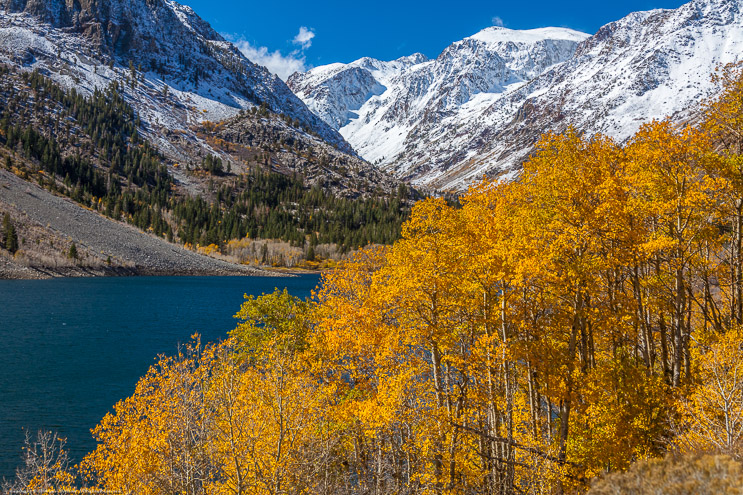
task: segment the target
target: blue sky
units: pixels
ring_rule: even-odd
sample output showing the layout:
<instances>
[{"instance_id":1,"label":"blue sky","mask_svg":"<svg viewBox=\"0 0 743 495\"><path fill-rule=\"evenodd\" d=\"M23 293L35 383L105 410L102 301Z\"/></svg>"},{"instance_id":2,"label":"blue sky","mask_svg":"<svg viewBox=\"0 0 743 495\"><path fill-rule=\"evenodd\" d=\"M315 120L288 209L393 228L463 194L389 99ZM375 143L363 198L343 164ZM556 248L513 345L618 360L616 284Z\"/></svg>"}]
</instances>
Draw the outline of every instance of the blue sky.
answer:
<instances>
[{"instance_id":1,"label":"blue sky","mask_svg":"<svg viewBox=\"0 0 743 495\"><path fill-rule=\"evenodd\" d=\"M685 0L628 0L621 2L586 0L570 0L559 3L541 0L500 2L478 0L464 1L451 1L432 0L428 2L400 0L379 0L368 2L352 0L330 1L293 0L253 2L234 0L179 0L191 7L218 31L232 40L255 62L262 63L283 77L294 71L335 62L349 62L364 56L390 60L420 51L429 57L435 57L450 43L497 23L516 30L550 26L567 27L592 34L602 25L622 17L633 11L657 8L677 8Z\"/></svg>"}]
</instances>

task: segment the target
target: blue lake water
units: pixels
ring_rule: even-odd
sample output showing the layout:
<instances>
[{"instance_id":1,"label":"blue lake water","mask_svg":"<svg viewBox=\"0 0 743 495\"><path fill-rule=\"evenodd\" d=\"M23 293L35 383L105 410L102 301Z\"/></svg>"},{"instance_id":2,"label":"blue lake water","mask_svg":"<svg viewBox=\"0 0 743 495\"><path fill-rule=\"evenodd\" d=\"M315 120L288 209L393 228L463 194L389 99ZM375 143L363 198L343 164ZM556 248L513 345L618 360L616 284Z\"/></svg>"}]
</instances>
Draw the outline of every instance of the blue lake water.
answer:
<instances>
[{"instance_id":1,"label":"blue lake water","mask_svg":"<svg viewBox=\"0 0 743 495\"><path fill-rule=\"evenodd\" d=\"M254 277L155 277L63 279L36 281L0 281L0 474L0 479L12 477L21 459L21 449L27 429L33 435L40 429L54 430L67 439L67 449L73 461L77 462L95 446L90 431L117 401L131 395L138 378L144 375L158 354L175 354L179 343L186 343L195 332L201 334L203 343L221 340L237 324L233 316L239 309L245 293L257 295L285 287L295 296L308 297L319 281L319 275L302 275L294 278Z\"/></svg>"}]
</instances>

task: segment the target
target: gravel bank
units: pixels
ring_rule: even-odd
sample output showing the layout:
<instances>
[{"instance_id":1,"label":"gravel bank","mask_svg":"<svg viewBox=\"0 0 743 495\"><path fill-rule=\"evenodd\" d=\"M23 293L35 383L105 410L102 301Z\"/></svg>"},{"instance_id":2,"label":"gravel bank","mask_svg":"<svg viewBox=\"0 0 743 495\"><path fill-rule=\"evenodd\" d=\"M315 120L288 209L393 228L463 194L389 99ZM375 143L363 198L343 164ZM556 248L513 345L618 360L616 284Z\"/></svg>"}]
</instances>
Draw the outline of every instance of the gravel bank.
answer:
<instances>
[{"instance_id":1,"label":"gravel bank","mask_svg":"<svg viewBox=\"0 0 743 495\"><path fill-rule=\"evenodd\" d=\"M16 210L24 212L28 219L70 240L105 259L109 256L128 268L90 270L80 269L63 270L61 274L52 267L20 267L7 260L0 261L0 278L40 278L46 276L150 275L223 275L276 276L280 274L214 259L189 251L155 236L146 234L129 225L114 221L82 207L68 199L56 196L32 183L27 182L5 170L0 170L0 203L8 204Z\"/></svg>"}]
</instances>

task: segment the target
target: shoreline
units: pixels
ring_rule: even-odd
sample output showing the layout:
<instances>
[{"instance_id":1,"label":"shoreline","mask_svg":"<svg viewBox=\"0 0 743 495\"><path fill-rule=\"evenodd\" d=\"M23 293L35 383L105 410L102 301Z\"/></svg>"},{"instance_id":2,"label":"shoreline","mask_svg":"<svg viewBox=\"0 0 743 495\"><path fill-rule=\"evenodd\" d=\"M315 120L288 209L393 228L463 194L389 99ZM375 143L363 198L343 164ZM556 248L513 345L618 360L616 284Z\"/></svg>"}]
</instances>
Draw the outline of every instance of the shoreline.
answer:
<instances>
[{"instance_id":1,"label":"shoreline","mask_svg":"<svg viewBox=\"0 0 743 495\"><path fill-rule=\"evenodd\" d=\"M130 277L229 277L233 276L242 277L266 277L287 278L305 274L320 273L311 271L282 271L256 268L251 267L231 269L227 268L209 269L182 269L172 270L142 267L137 268L121 267L58 267L24 266L16 265L12 267L4 266L0 262L0 280L46 280L58 278L99 278Z\"/></svg>"},{"instance_id":2,"label":"shoreline","mask_svg":"<svg viewBox=\"0 0 743 495\"><path fill-rule=\"evenodd\" d=\"M18 234L20 245L15 256L0 249L0 279L45 279L67 277L154 276L288 276L269 267L263 268L244 265L194 252L152 234L140 231L133 226L104 216L98 212L78 205L68 198L57 196L0 168L0 212L9 213ZM72 245L77 247L75 257L69 254Z\"/></svg>"}]
</instances>

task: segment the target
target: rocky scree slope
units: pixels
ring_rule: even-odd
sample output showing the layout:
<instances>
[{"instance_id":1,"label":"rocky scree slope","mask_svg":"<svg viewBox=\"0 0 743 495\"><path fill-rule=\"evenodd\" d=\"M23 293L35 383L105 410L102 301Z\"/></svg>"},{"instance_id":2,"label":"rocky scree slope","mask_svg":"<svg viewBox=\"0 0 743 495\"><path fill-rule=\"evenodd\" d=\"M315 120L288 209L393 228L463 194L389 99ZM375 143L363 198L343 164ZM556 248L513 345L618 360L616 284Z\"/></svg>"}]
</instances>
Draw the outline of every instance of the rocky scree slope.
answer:
<instances>
[{"instance_id":1,"label":"rocky scree slope","mask_svg":"<svg viewBox=\"0 0 743 495\"><path fill-rule=\"evenodd\" d=\"M259 269L225 262L186 250L155 236L146 234L129 225L106 218L67 199L52 194L46 190L25 181L6 170L0 169L0 212L9 213L17 227L22 243L15 257L0 249L0 278L45 278L61 276L142 275L275 275ZM74 242L80 255L78 260L65 259L64 255Z\"/></svg>"},{"instance_id":2,"label":"rocky scree slope","mask_svg":"<svg viewBox=\"0 0 743 495\"><path fill-rule=\"evenodd\" d=\"M218 123L207 123L196 128L197 135L233 164L232 171L244 173L255 167L289 176L301 176L306 187L320 187L334 196L351 199L362 198L366 199L391 196L397 193L401 183L389 173L372 166L360 158L344 153L313 135L296 130L290 120L273 114L263 115L247 112ZM417 192L413 190L411 198L417 198Z\"/></svg>"},{"instance_id":3,"label":"rocky scree slope","mask_svg":"<svg viewBox=\"0 0 743 495\"><path fill-rule=\"evenodd\" d=\"M415 184L459 190L483 176L509 176L515 174L543 132L564 131L569 125L587 134L604 133L621 141L631 136L644 122L669 116L680 122L692 118L700 102L718 90L709 78L717 66L740 61L743 50L743 0L693 0L677 9L662 9L634 13L603 27L591 37L559 30L512 31L493 27L448 47L437 59L369 73L386 89L366 92L364 102L344 101L343 72L365 66L363 60L343 66L324 66L290 78L289 85L313 110L339 130L361 155ZM330 110L337 107L348 109L344 121ZM559 33L570 39L554 45ZM391 67L379 61L376 67Z\"/></svg>"}]
</instances>

